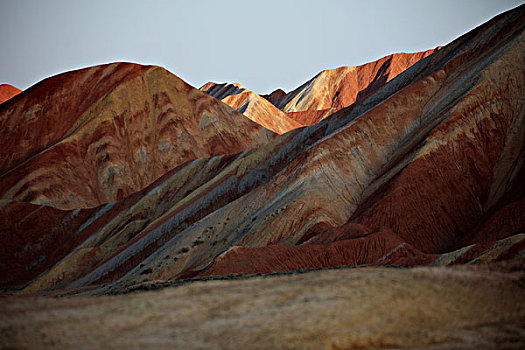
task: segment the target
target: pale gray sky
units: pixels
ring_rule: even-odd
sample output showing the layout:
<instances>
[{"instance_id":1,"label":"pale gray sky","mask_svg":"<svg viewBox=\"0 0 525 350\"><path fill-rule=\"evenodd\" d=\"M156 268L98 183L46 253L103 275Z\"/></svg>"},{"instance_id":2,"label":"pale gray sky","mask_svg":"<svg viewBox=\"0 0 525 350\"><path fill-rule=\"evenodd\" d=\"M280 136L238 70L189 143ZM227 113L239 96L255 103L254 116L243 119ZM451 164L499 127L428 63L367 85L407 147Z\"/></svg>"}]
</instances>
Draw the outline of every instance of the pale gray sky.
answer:
<instances>
[{"instance_id":1,"label":"pale gray sky","mask_svg":"<svg viewBox=\"0 0 525 350\"><path fill-rule=\"evenodd\" d=\"M519 5L525 1L503 0L417 0L345 1L339 0L299 1L275 0L253 1L244 0L234 1L223 0L175 1L92 0L88 1L60 0L0 0L0 81L25 89L44 78L66 71L109 62L122 61L161 65L197 88L208 81L223 82L238 82L258 93L267 93L279 87L288 91L298 86L323 69L363 64L391 53L419 51L445 44L498 14Z\"/></svg>"}]
</instances>

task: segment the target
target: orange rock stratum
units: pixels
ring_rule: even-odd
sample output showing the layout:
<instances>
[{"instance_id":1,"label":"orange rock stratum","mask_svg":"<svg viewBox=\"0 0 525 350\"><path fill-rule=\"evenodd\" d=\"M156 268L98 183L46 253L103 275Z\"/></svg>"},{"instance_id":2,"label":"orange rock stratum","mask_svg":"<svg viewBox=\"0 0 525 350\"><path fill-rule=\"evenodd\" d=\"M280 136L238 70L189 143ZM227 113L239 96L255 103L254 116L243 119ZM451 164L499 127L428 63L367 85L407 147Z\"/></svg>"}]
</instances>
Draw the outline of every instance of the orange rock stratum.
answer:
<instances>
[{"instance_id":1,"label":"orange rock stratum","mask_svg":"<svg viewBox=\"0 0 525 350\"><path fill-rule=\"evenodd\" d=\"M268 129L281 134L304 125L292 119L283 112L278 109L265 99L251 91L248 90L239 84L226 84L228 83L218 84L210 82L200 88L200 90L222 101L243 114L250 119Z\"/></svg>"},{"instance_id":2,"label":"orange rock stratum","mask_svg":"<svg viewBox=\"0 0 525 350\"><path fill-rule=\"evenodd\" d=\"M11 85L7 84L0 84L0 104L1 104L22 92L23 91Z\"/></svg>"},{"instance_id":3,"label":"orange rock stratum","mask_svg":"<svg viewBox=\"0 0 525 350\"><path fill-rule=\"evenodd\" d=\"M0 106L1 143L0 172L0 287L12 293L106 293L127 290L141 284L234 273L253 273L339 266L397 265L402 266L463 264L523 260L525 253L525 34L525 5L496 17L436 51L409 55L393 55L367 65L324 72L290 94L275 93L267 100L237 85L208 85L202 88L212 97L193 88L163 69L122 63L89 68L51 77ZM306 117L294 125L292 112L316 113L319 123L296 129L296 125L313 122ZM323 110L336 111L325 118Z\"/></svg>"}]
</instances>

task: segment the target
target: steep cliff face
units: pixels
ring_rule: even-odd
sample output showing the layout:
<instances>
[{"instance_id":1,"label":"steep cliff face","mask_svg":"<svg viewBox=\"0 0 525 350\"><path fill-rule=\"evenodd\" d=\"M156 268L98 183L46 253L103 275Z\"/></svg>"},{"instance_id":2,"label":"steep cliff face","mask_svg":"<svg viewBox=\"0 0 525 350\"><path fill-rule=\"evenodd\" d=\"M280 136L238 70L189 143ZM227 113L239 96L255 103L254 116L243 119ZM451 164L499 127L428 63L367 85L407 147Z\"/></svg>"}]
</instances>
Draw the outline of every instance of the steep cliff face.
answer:
<instances>
[{"instance_id":1,"label":"steep cliff face","mask_svg":"<svg viewBox=\"0 0 525 350\"><path fill-rule=\"evenodd\" d=\"M23 91L11 85L7 84L0 84L0 104L1 104L15 96L22 92Z\"/></svg>"},{"instance_id":2,"label":"steep cliff face","mask_svg":"<svg viewBox=\"0 0 525 350\"><path fill-rule=\"evenodd\" d=\"M238 84L230 84L226 83L220 84L209 82L200 88L200 90L220 100L240 112L253 121L276 133L281 134L304 125L290 118L284 113L278 109L265 99L251 91Z\"/></svg>"},{"instance_id":3,"label":"steep cliff face","mask_svg":"<svg viewBox=\"0 0 525 350\"><path fill-rule=\"evenodd\" d=\"M312 126L293 130L260 147L229 155L221 155L189 161L172 170L144 189L120 201L91 209L63 211L45 206L6 200L0 204L0 247L10 246L0 256L0 276L4 286L23 288L27 291L97 288L101 291L109 291L150 280L167 280L236 272L261 272L311 267L396 264L400 265L464 263L508 259L522 259L525 251L525 216L523 175L525 120L525 5L497 17L463 36L413 66L363 100ZM46 237L53 236L73 243L57 249Z\"/></svg>"},{"instance_id":4,"label":"steep cliff face","mask_svg":"<svg viewBox=\"0 0 525 350\"><path fill-rule=\"evenodd\" d=\"M193 88L163 68L124 63L117 63L65 73L45 80L26 91L21 97L0 106L0 125L3 135L0 145L0 197L51 205L64 209L90 207L121 199L143 188L171 169L190 160L222 154L229 154L264 145L272 137L271 133L224 104Z\"/></svg>"}]
</instances>

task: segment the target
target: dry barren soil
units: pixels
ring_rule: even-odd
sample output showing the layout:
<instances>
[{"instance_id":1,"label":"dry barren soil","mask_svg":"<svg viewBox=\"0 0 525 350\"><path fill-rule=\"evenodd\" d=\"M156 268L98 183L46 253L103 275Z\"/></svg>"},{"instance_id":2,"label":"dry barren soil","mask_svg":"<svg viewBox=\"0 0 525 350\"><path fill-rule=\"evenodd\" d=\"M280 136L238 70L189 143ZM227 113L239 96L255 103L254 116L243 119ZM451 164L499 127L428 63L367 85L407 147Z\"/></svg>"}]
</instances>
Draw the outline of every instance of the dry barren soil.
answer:
<instances>
[{"instance_id":1,"label":"dry barren soil","mask_svg":"<svg viewBox=\"0 0 525 350\"><path fill-rule=\"evenodd\" d=\"M332 349L385 349L392 348L415 349L523 349L525 344L525 271L522 262L505 265L401 268L350 268L314 271L306 273L256 277L239 280L200 281L151 291L134 292L121 295L52 297L36 296L7 296L0 299L0 349L35 349L67 348L82 349Z\"/></svg>"}]
</instances>

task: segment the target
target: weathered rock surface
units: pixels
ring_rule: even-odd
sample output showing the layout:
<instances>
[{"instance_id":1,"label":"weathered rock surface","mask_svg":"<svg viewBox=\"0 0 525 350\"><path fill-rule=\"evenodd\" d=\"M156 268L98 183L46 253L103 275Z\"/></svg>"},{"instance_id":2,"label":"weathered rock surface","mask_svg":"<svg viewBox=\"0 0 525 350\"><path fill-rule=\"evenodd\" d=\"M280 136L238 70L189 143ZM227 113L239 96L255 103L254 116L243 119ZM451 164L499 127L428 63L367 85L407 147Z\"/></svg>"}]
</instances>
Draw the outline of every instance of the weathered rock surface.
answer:
<instances>
[{"instance_id":1,"label":"weathered rock surface","mask_svg":"<svg viewBox=\"0 0 525 350\"><path fill-rule=\"evenodd\" d=\"M209 82L200 88L200 90L220 100L240 112L253 121L274 132L281 134L304 125L290 118L284 113L278 109L265 99L239 84L230 84L226 83L220 84Z\"/></svg>"},{"instance_id":2,"label":"weathered rock surface","mask_svg":"<svg viewBox=\"0 0 525 350\"><path fill-rule=\"evenodd\" d=\"M172 170L143 190L119 201L94 208L64 211L40 205L5 200L0 207L0 247L10 246L0 256L0 286L27 292L48 291L90 291L100 293L124 289L149 280L172 280L216 273L227 274L239 268L241 272L333 266L339 264L446 264L504 260L521 261L524 256L525 210L523 177L525 121L525 5L495 18L421 60L366 98L311 126L290 131L259 147L234 154L216 156L189 161ZM66 240L72 245L57 249L47 237ZM231 112L247 123L253 123L237 112Z\"/></svg>"},{"instance_id":3,"label":"weathered rock surface","mask_svg":"<svg viewBox=\"0 0 525 350\"><path fill-rule=\"evenodd\" d=\"M272 134L234 110L192 87L163 68L125 63L117 63L65 73L45 80L29 89L18 98L0 106L0 127L3 136L0 142L0 197L51 205L64 209L91 207L121 199L142 189L173 168L190 160L222 154L230 154L266 144Z\"/></svg>"},{"instance_id":4,"label":"weathered rock surface","mask_svg":"<svg viewBox=\"0 0 525 350\"><path fill-rule=\"evenodd\" d=\"M22 92L23 91L11 85L7 84L0 84L0 104L1 104L15 96Z\"/></svg>"},{"instance_id":5,"label":"weathered rock surface","mask_svg":"<svg viewBox=\"0 0 525 350\"><path fill-rule=\"evenodd\" d=\"M374 266L393 265L403 267L423 265L442 265L488 263L503 260L511 260L522 261L525 248L525 234L518 234L502 240L480 244L473 244L458 250L442 254L429 254L421 252L400 239L390 231L385 230L365 236L323 244L285 245L274 245L263 247L244 247L234 246L216 258L212 266L192 277L221 276L233 273L246 274L267 273L277 271L291 271L305 269L347 266Z\"/></svg>"}]
</instances>

